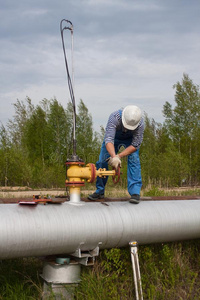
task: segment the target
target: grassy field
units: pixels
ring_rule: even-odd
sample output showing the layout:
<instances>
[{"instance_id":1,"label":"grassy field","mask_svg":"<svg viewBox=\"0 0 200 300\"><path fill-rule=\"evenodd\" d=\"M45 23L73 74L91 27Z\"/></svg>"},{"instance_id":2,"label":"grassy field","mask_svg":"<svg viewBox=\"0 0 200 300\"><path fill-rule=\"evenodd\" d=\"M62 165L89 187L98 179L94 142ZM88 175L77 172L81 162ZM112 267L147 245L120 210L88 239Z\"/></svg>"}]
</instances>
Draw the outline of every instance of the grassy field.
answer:
<instances>
[{"instance_id":1,"label":"grassy field","mask_svg":"<svg viewBox=\"0 0 200 300\"><path fill-rule=\"evenodd\" d=\"M140 266L144 299L155 300L163 299L164 300L191 300L200 300L200 255L199 251L200 245L200 240L188 242L161 244L139 247L139 254ZM82 267L81 282L76 290L75 299L96 300L103 300L114 299L121 300L134 299L135 294L134 288L132 268L129 249L125 248L123 249L113 249L101 251L100 255L97 259L93 267ZM26 258L22 259L8 260L0 262L0 299L9 300L36 300L41 299L42 293L42 280L39 275L42 271L42 264L40 260L33 258ZM52 293L51 300L55 299Z\"/></svg>"},{"instance_id":2,"label":"grassy field","mask_svg":"<svg viewBox=\"0 0 200 300\"><path fill-rule=\"evenodd\" d=\"M141 272L143 293L144 299L153 300L173 300L200 299L200 256L199 251L200 241L189 242L143 246L140 247L139 252L140 268ZM129 299L135 299L135 293L134 289L132 268L131 266L129 249L113 249L102 251L100 256L93 269L87 270L83 270L82 275L82 281L77 290L76 299L89 299L93 300L97 299L101 300L114 299L122 300Z\"/></svg>"},{"instance_id":3,"label":"grassy field","mask_svg":"<svg viewBox=\"0 0 200 300\"><path fill-rule=\"evenodd\" d=\"M193 240L184 242L139 246L139 254L140 266L144 299L153 300L191 300L200 300L200 240ZM93 267L82 267L81 282L75 292L75 299L80 300L84 299L91 300L95 299L104 300L112 299L121 300L134 299L135 296L133 278L132 267L129 248L102 250ZM22 259L4 260L0 261L0 299L5 300L36 300L41 299L42 295L43 282L40 276L42 272L42 262L36 258L24 258ZM187 190L183 189L175 191L167 190L161 190L154 187L143 192L143 196L161 196L182 195L200 195L200 189L196 188ZM109 189L108 196L115 196L122 197L127 195L126 191L114 190ZM50 299L54 299L53 295Z\"/></svg>"}]
</instances>

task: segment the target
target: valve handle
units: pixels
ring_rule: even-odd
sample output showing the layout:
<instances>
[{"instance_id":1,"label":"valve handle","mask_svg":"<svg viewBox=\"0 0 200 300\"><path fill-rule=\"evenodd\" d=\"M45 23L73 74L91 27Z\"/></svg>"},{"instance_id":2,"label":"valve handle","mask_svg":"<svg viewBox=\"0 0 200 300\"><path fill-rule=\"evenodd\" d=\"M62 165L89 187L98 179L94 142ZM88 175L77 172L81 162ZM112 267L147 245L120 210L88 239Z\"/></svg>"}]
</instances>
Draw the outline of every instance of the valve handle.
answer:
<instances>
[{"instance_id":1,"label":"valve handle","mask_svg":"<svg viewBox=\"0 0 200 300\"><path fill-rule=\"evenodd\" d=\"M120 168L119 165L116 171L115 169L115 175L112 176L113 183L116 184L119 182L121 171L120 173Z\"/></svg>"}]
</instances>

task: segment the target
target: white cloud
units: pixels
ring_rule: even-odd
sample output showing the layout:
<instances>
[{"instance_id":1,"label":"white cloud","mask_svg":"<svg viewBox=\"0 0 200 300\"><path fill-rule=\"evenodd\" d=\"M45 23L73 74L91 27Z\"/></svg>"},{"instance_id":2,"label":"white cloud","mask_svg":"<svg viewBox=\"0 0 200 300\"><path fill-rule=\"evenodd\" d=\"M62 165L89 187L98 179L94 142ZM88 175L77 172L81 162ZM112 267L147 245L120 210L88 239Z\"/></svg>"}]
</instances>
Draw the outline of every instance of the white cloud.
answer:
<instances>
[{"instance_id":1,"label":"white cloud","mask_svg":"<svg viewBox=\"0 0 200 300\"><path fill-rule=\"evenodd\" d=\"M92 113L95 128L105 124L111 111L134 101L155 120L160 122L162 118L162 107L166 101L173 101L173 84L182 78L183 72L188 73L195 83L200 83L200 77L198 64L200 49L199 37L200 33L200 24L198 12L200 7L200 3L194 0L178 2L170 1L163 2L156 0L152 1L92 0L77 1L65 0L58 2L50 0L20 1L9 0L3 5L0 14L0 69L0 120L4 122L13 115L11 103L14 103L18 97L21 101L28 95L36 105L43 98L56 97L64 106L69 100L69 95L59 29L60 20L64 18L71 20L74 26L75 95L78 102L81 97ZM70 36L65 36L67 49L70 48ZM70 60L70 50L66 51Z\"/></svg>"},{"instance_id":2,"label":"white cloud","mask_svg":"<svg viewBox=\"0 0 200 300\"><path fill-rule=\"evenodd\" d=\"M99 6L104 6L108 7L108 6L114 9L120 9L128 11L143 11L162 10L162 8L160 4L156 4L156 2L155 1L151 1L151 3L147 2L132 1L114 0L116 1L110 0L85 0L84 2L89 5L97 9L98 9Z\"/></svg>"},{"instance_id":3,"label":"white cloud","mask_svg":"<svg viewBox=\"0 0 200 300\"><path fill-rule=\"evenodd\" d=\"M22 17L26 17L24 18L31 17L35 17L33 18L40 16L38 17L46 15L48 13L48 9L30 8L32 9L25 9L25 10L21 12Z\"/></svg>"}]
</instances>

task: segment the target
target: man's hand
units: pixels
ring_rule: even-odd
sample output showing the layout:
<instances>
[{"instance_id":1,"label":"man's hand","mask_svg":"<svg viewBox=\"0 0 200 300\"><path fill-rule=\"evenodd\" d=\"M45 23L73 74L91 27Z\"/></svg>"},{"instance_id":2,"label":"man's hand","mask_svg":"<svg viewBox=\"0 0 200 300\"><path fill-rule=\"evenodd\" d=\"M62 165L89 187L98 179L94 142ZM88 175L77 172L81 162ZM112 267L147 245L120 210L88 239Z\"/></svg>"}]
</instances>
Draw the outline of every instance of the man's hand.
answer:
<instances>
[{"instance_id":1,"label":"man's hand","mask_svg":"<svg viewBox=\"0 0 200 300\"><path fill-rule=\"evenodd\" d=\"M114 156L113 158L111 157L109 158L108 163L108 164L117 170L118 167L121 167L121 160L118 155Z\"/></svg>"}]
</instances>

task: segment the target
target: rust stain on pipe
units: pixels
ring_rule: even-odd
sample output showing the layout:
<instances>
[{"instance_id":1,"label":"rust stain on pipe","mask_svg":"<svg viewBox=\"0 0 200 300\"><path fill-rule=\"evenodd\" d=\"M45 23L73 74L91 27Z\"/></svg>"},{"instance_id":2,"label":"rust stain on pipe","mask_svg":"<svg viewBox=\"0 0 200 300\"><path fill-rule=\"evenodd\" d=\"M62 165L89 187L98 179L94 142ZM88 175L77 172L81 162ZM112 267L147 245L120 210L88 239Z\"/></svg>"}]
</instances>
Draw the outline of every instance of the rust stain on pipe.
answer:
<instances>
[{"instance_id":1,"label":"rust stain on pipe","mask_svg":"<svg viewBox=\"0 0 200 300\"><path fill-rule=\"evenodd\" d=\"M159 201L178 200L189 200L191 199L196 200L200 200L200 196L193 196L189 195L191 196L160 196L154 197L156 196L150 197L141 197L141 201ZM81 198L82 201L87 202L94 202L92 203L99 202L114 202L129 201L129 198L127 197L123 197L119 198L115 197L113 198L109 198L105 197L104 199L101 199L93 201L89 200L86 198ZM34 199L29 197L30 198L0 198L0 204L8 204L17 203L20 201L31 201ZM62 202L68 201L68 200L67 196L66 198L62 198ZM58 199L60 198L56 198L54 199Z\"/></svg>"}]
</instances>

